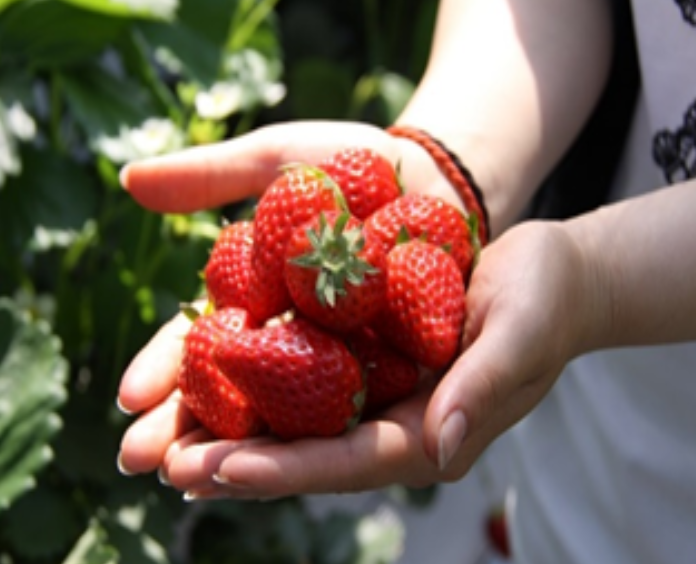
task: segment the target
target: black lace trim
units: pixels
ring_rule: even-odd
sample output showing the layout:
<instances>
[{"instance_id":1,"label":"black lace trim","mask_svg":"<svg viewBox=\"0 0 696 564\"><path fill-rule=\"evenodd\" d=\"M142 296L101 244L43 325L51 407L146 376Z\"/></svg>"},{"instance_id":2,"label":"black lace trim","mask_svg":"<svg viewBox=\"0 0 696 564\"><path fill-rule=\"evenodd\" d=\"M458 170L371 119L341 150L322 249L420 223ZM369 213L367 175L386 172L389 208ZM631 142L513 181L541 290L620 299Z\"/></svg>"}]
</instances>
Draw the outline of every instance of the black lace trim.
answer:
<instances>
[{"instance_id":1,"label":"black lace trim","mask_svg":"<svg viewBox=\"0 0 696 564\"><path fill-rule=\"evenodd\" d=\"M675 0L679 7L682 13L682 15L685 21L694 26L696 26L696 0Z\"/></svg>"},{"instance_id":2,"label":"black lace trim","mask_svg":"<svg viewBox=\"0 0 696 564\"><path fill-rule=\"evenodd\" d=\"M674 130L662 129L653 136L653 159L662 170L666 180L670 183L676 183L696 177L696 99L686 110L682 125Z\"/></svg>"}]
</instances>

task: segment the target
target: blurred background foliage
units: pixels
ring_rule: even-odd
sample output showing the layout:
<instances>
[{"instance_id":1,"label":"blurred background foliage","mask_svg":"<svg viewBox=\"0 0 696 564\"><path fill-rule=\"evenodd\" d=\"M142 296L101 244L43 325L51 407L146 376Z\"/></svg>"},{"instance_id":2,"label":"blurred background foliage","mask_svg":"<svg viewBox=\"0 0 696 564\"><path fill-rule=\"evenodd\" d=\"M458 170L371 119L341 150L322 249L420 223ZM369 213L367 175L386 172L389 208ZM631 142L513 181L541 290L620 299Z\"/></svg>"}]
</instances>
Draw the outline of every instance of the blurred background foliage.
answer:
<instances>
[{"instance_id":1,"label":"blurred background foliage","mask_svg":"<svg viewBox=\"0 0 696 564\"><path fill-rule=\"evenodd\" d=\"M318 518L301 498L263 504L215 503L188 504L151 476L124 478L115 468L119 442L129 420L114 407L119 378L131 358L163 322L200 291L199 272L224 215L235 209L211 210L185 216L152 214L138 207L119 186L118 170L130 160L230 138L265 124L294 119L354 119L385 126L393 121L411 94L427 58L437 0L61 0L0 0L0 563L128 564L181 563L256 563L373 564L396 561L404 536L393 516L380 513L358 516L338 512Z\"/></svg>"}]
</instances>

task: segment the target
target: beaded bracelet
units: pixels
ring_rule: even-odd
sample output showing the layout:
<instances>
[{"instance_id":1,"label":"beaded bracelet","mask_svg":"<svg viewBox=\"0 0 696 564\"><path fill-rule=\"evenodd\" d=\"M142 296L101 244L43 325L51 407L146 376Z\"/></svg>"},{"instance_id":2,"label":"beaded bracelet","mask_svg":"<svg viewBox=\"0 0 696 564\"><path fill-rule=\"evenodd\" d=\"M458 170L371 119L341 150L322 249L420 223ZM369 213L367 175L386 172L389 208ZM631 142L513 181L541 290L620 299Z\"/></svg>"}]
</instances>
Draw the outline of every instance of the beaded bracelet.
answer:
<instances>
[{"instance_id":1,"label":"beaded bracelet","mask_svg":"<svg viewBox=\"0 0 696 564\"><path fill-rule=\"evenodd\" d=\"M478 234L481 246L485 246L489 239L489 220L483 194L473 178L472 174L463 164L457 155L450 150L441 142L423 130L408 126L391 126L386 129L387 132L396 137L406 138L415 142L427 151L463 200L466 210L475 214L478 219Z\"/></svg>"}]
</instances>

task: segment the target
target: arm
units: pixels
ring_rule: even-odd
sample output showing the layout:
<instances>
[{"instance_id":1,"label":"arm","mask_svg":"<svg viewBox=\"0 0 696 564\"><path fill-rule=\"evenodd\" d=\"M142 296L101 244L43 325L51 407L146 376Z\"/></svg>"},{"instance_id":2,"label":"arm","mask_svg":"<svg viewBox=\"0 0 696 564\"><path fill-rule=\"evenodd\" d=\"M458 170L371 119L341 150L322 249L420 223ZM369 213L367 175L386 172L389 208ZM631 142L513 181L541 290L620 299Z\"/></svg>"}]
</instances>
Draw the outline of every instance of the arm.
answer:
<instances>
[{"instance_id":1,"label":"arm","mask_svg":"<svg viewBox=\"0 0 696 564\"><path fill-rule=\"evenodd\" d=\"M422 128L434 135L456 152L473 172L485 194L494 234L499 234L516 219L540 183L566 151L590 114L604 86L611 59L611 24L608 3L603 0L590 0L585 2L553 1L482 0L478 1L445 0L441 4L430 61L424 77L411 101L397 122ZM419 158L404 159L405 172L410 162L422 169Z\"/></svg>"}]
</instances>

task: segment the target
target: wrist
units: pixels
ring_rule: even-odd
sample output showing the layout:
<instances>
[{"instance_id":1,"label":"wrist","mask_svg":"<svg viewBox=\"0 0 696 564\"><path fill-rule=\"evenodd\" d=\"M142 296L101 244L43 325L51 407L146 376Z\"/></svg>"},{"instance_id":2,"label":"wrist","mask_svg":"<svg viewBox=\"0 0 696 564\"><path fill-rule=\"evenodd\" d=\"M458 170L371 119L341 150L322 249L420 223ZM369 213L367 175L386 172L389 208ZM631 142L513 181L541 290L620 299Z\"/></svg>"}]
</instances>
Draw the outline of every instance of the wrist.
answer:
<instances>
[{"instance_id":1,"label":"wrist","mask_svg":"<svg viewBox=\"0 0 696 564\"><path fill-rule=\"evenodd\" d=\"M607 280L607 274L601 260L601 246L597 245L593 233L588 230L586 221L582 217L560 223L561 227L572 246L577 266L575 270L580 287L577 297L578 306L576 310L578 314L577 332L573 354L575 356L607 346L614 322L616 301L612 297Z\"/></svg>"},{"instance_id":2,"label":"wrist","mask_svg":"<svg viewBox=\"0 0 696 564\"><path fill-rule=\"evenodd\" d=\"M490 236L488 214L483 194L469 169L465 167L458 155L429 133L421 129L408 126L395 126L388 127L387 132L397 138L404 138L414 142L424 150L457 195L462 205L465 214L469 219L470 225L475 226L477 231L476 236L480 245L484 246L488 243Z\"/></svg>"}]
</instances>

